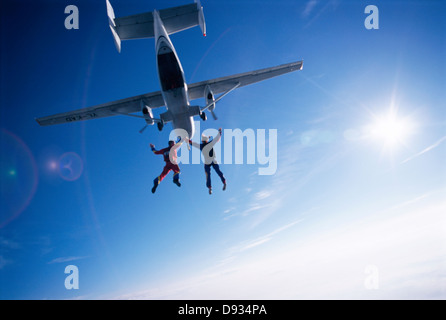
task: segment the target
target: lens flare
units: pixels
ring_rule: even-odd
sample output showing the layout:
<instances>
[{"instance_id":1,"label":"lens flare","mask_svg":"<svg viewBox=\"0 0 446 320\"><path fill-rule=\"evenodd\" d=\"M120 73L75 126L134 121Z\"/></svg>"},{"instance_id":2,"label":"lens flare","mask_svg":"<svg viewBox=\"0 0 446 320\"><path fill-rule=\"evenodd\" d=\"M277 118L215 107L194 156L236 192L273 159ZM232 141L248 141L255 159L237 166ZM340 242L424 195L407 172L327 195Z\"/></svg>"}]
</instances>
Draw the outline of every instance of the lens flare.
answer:
<instances>
[{"instance_id":1,"label":"lens flare","mask_svg":"<svg viewBox=\"0 0 446 320\"><path fill-rule=\"evenodd\" d=\"M0 186L0 229L4 227L19 216L29 205L36 191L38 182L38 172L36 163L33 154L25 143L16 135L2 128L0 134L0 171L1 175Z\"/></svg>"},{"instance_id":2,"label":"lens flare","mask_svg":"<svg viewBox=\"0 0 446 320\"><path fill-rule=\"evenodd\" d=\"M58 165L58 169L60 177L65 180L70 181L74 181L80 178L82 174L83 170L83 162L81 158L77 153L73 152L67 152L60 157Z\"/></svg>"}]
</instances>

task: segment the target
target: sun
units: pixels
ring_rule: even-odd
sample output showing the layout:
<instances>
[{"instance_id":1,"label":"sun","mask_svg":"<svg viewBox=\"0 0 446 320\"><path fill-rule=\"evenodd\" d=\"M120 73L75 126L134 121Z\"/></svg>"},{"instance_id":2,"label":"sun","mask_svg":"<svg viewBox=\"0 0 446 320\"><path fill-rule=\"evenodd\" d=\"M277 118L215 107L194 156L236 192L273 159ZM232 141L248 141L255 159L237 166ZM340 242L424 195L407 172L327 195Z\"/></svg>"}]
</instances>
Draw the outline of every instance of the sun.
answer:
<instances>
[{"instance_id":1,"label":"sun","mask_svg":"<svg viewBox=\"0 0 446 320\"><path fill-rule=\"evenodd\" d=\"M397 113L392 110L386 114L379 116L375 116L375 121L371 124L370 129L370 135L373 139L381 142L387 147L394 147L398 145L405 144L408 137L413 131L413 123L407 118L399 116Z\"/></svg>"}]
</instances>

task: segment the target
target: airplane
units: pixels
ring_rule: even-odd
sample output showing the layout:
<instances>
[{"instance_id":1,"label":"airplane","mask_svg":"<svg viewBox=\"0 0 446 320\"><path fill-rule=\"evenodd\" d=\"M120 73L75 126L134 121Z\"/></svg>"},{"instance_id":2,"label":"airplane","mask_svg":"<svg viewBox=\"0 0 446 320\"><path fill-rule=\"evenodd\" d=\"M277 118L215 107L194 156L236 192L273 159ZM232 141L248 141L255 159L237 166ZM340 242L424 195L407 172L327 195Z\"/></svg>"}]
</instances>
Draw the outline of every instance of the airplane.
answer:
<instances>
[{"instance_id":1,"label":"airplane","mask_svg":"<svg viewBox=\"0 0 446 320\"><path fill-rule=\"evenodd\" d=\"M207 118L205 111L209 111L215 120L217 120L214 110L217 102L223 98L235 89L294 71L301 70L303 66L303 61L298 61L277 66L199 82L191 84L186 83L183 69L175 49L170 39L170 35L199 25L204 36L206 36L206 27L203 10L200 0L194 0L194 3L171 8L116 18L112 5L106 0L107 13L109 20L109 24L117 50L121 53L121 41L133 39L154 38L155 42L156 61L159 80L161 90L81 109L57 114L36 119L39 125L44 126L81 121L119 115L135 117L144 119L147 124L140 130L140 134L150 125L156 124L160 132L165 124L171 122L174 129L184 129L191 140L195 134L194 117L199 116L204 122ZM152 110L164 106L168 109L158 117L154 118ZM202 107L195 105L191 105L191 101L204 97L206 105Z\"/></svg>"}]
</instances>

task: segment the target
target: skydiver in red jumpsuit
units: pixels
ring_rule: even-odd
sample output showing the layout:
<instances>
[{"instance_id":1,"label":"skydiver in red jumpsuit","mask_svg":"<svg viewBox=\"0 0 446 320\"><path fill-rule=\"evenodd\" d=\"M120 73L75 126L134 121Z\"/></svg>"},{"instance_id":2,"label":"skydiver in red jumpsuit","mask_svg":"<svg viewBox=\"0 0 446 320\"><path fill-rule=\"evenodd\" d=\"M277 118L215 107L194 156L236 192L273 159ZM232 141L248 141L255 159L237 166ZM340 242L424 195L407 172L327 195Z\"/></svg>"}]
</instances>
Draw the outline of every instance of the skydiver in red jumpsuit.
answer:
<instances>
[{"instance_id":1,"label":"skydiver in red jumpsuit","mask_svg":"<svg viewBox=\"0 0 446 320\"><path fill-rule=\"evenodd\" d=\"M177 148L174 148L175 142L171 140L169 142L169 146L163 149L157 151L154 145L150 143L151 150L156 154L162 154L166 163L162 172L161 175L154 179L154 185L152 189L152 193L155 193L156 190L161 181L166 177L168 173L172 170L174 171L173 181L179 188L181 185L179 180L180 168L176 162L177 156Z\"/></svg>"}]
</instances>

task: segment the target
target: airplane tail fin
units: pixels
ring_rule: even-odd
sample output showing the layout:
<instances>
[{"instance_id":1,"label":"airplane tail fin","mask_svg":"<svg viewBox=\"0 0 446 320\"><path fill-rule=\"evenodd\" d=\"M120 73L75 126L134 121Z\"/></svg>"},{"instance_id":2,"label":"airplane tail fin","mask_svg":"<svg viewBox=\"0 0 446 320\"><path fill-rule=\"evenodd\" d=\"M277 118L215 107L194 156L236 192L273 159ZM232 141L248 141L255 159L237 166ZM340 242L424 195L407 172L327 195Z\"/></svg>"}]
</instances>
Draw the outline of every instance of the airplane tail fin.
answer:
<instances>
[{"instance_id":1,"label":"airplane tail fin","mask_svg":"<svg viewBox=\"0 0 446 320\"><path fill-rule=\"evenodd\" d=\"M106 0L107 10L107 14L109 18L109 25L113 35L118 52L121 52L121 40L140 39L154 37L154 23L153 12L148 12L124 17L116 18L112 7L109 0ZM203 9L199 0L195 0L195 3L161 10L158 11L161 19L167 32L171 34L191 28L198 25L200 26L204 36L206 35L206 28Z\"/></svg>"}]
</instances>

